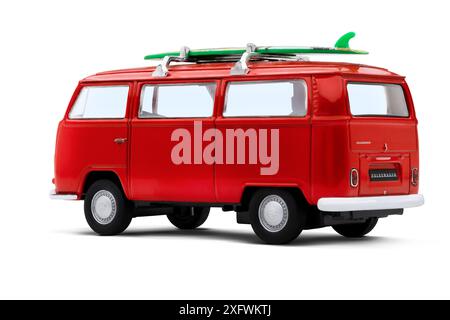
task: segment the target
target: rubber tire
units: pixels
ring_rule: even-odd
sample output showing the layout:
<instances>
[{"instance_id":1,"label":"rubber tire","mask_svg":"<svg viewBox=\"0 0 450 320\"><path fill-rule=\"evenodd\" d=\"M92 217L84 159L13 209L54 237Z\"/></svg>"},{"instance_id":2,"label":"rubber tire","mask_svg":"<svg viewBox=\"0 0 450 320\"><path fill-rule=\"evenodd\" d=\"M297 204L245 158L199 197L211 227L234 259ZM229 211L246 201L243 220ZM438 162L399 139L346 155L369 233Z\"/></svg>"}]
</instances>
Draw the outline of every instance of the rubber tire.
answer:
<instances>
[{"instance_id":1,"label":"rubber tire","mask_svg":"<svg viewBox=\"0 0 450 320\"><path fill-rule=\"evenodd\" d=\"M126 230L132 220L132 216L129 202L128 201L121 190L116 184L109 180L98 180L91 185L87 190L84 202L85 219L93 231L100 235L116 235L121 233ZM117 211L116 215L112 221L108 225L103 225L97 222L93 216L91 210L91 203L94 196L99 190L106 190L112 193L116 201Z\"/></svg>"},{"instance_id":2,"label":"rubber tire","mask_svg":"<svg viewBox=\"0 0 450 320\"><path fill-rule=\"evenodd\" d=\"M345 237L350 238L361 238L363 237L371 231L373 230L373 229L376 225L378 221L378 218L370 218L365 221L366 222L361 223L357 223L340 225L332 226L332 227L336 232Z\"/></svg>"},{"instance_id":3,"label":"rubber tire","mask_svg":"<svg viewBox=\"0 0 450 320\"><path fill-rule=\"evenodd\" d=\"M192 207L175 207L173 213L167 215L168 220L176 227L183 230L190 229L195 229L202 225L207 219L209 215L210 209L209 207L194 207L194 215L192 215L191 210Z\"/></svg>"},{"instance_id":4,"label":"rubber tire","mask_svg":"<svg viewBox=\"0 0 450 320\"><path fill-rule=\"evenodd\" d=\"M291 193L285 190L271 189L263 189L254 193L250 202L249 209L249 213L251 225L256 235L262 240L268 244L283 244L288 243L297 238L302 231L305 224L306 218L305 214L302 213L298 204ZM281 197L286 203L288 210L288 219L285 227L281 230L277 232L270 232L265 229L260 222L258 213L260 204L265 197L270 195L276 195Z\"/></svg>"}]
</instances>

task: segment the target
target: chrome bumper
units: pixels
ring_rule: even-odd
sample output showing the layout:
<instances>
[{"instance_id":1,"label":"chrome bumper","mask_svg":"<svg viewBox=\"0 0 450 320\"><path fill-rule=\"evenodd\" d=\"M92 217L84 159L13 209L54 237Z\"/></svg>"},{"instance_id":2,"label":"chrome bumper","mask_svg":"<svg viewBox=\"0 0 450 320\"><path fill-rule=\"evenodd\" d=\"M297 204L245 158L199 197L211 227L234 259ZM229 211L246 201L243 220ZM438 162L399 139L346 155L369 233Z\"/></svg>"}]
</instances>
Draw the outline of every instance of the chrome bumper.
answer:
<instances>
[{"instance_id":1,"label":"chrome bumper","mask_svg":"<svg viewBox=\"0 0 450 320\"><path fill-rule=\"evenodd\" d=\"M397 209L401 209L422 206L424 203L424 197L420 194L414 194L410 195L388 196L360 197L351 197L329 198L321 198L318 202L318 209L327 212L342 212L353 211L376 210Z\"/></svg>"},{"instance_id":2,"label":"chrome bumper","mask_svg":"<svg viewBox=\"0 0 450 320\"><path fill-rule=\"evenodd\" d=\"M77 200L78 198L79 197L75 194L57 194L55 190L52 190L49 195L51 200Z\"/></svg>"}]
</instances>

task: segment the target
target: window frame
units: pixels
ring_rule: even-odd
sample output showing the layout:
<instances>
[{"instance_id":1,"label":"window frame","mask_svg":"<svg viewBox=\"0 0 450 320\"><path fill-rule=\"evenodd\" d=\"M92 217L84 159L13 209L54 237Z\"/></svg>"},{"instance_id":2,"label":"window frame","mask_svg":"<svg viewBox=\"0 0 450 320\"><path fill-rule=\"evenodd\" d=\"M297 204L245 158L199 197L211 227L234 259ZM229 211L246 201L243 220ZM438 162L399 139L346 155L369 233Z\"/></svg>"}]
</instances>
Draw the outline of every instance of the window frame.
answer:
<instances>
[{"instance_id":1,"label":"window frame","mask_svg":"<svg viewBox=\"0 0 450 320\"><path fill-rule=\"evenodd\" d=\"M133 82L123 81L118 82L104 81L99 82L86 82L80 83L73 94L68 107L65 114L64 119L71 122L83 121L91 121L89 122L98 121L123 121L129 118L130 107L132 103L133 97L134 86ZM124 87L128 87L128 91L124 117L106 118L70 118L70 114L77 101L79 96L84 88L89 87Z\"/></svg>"},{"instance_id":2,"label":"window frame","mask_svg":"<svg viewBox=\"0 0 450 320\"><path fill-rule=\"evenodd\" d=\"M346 80L345 83L345 89L346 99L348 110L349 115L353 118L374 118L378 119L383 118L390 119L388 118L397 119L410 119L412 115L410 106L409 97L404 87L403 83L395 82L382 81L372 80ZM389 85L396 85L400 87L403 93L407 114L406 116L396 115L381 115L377 114L355 115L352 113L350 101L350 95L348 91L348 85L352 84L369 85L375 86L374 85L384 86Z\"/></svg>"},{"instance_id":3,"label":"window frame","mask_svg":"<svg viewBox=\"0 0 450 320\"><path fill-rule=\"evenodd\" d=\"M137 106L136 111L135 118L141 121L156 120L173 120L196 119L210 119L215 117L216 111L216 105L218 102L218 92L220 89L220 82L214 79L200 79L190 80L188 79L184 81L179 81L142 82L139 84L137 92ZM182 86L205 85L205 86L209 84L215 85L215 91L211 107L212 107L210 116L198 117L199 116L182 117L141 117L140 114L142 109L143 95L145 87L150 86L160 86Z\"/></svg>"},{"instance_id":4,"label":"window frame","mask_svg":"<svg viewBox=\"0 0 450 320\"><path fill-rule=\"evenodd\" d=\"M300 77L296 76L291 78L290 77L276 78L269 78L247 79L231 79L227 81L224 85L223 102L221 110L221 117L225 119L246 118L276 118L283 119L281 118L292 119L304 119L309 117L311 106L311 100L310 95L309 84L307 78ZM246 84L263 83L291 82L294 81L303 81L306 91L306 107L305 114L301 116L281 115L249 115L227 116L224 113L227 107L228 93L228 89L231 84L238 83Z\"/></svg>"}]
</instances>

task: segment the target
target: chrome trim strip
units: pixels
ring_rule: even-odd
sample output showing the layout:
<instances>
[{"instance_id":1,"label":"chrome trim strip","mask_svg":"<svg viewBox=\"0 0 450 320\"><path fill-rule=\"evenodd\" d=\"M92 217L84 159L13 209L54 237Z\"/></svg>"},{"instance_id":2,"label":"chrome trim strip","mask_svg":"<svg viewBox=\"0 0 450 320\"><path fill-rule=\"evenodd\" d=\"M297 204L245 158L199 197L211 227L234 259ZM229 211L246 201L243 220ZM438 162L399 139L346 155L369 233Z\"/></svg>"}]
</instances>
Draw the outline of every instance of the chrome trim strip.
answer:
<instances>
[{"instance_id":1,"label":"chrome trim strip","mask_svg":"<svg viewBox=\"0 0 450 320\"><path fill-rule=\"evenodd\" d=\"M77 200L78 198L79 197L75 194L57 194L55 190L52 190L49 195L50 199L55 200Z\"/></svg>"}]
</instances>

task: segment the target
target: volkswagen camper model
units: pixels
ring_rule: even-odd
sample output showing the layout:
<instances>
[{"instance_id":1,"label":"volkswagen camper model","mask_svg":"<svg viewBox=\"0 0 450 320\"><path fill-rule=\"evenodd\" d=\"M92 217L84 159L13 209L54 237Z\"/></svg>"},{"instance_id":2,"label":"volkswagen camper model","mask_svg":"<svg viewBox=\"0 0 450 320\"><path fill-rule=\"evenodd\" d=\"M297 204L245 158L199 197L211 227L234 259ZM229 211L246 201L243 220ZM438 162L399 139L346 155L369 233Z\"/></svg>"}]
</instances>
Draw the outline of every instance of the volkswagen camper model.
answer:
<instances>
[{"instance_id":1,"label":"volkswagen camper model","mask_svg":"<svg viewBox=\"0 0 450 320\"><path fill-rule=\"evenodd\" d=\"M84 201L85 216L90 227L99 235L115 235L124 231L135 216L166 215L171 223L180 229L193 229L203 225L212 206L237 213L237 222L250 224L258 237L269 244L287 243L296 238L302 230L330 226L344 237L362 237L374 228L379 218L403 213L403 209L423 205L423 196L419 194L419 158L417 124L412 97L404 77L382 68L341 62L312 62L305 55L318 53L341 54L360 54L365 52L350 49L347 42L354 34L347 34L332 48L257 47L249 44L247 48L190 50L185 47L179 52L150 55L147 59L163 59L158 66L98 73L81 80L58 127L55 156L54 198Z\"/></svg>"}]
</instances>

